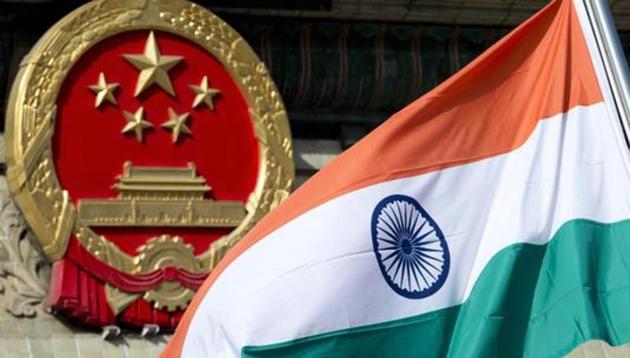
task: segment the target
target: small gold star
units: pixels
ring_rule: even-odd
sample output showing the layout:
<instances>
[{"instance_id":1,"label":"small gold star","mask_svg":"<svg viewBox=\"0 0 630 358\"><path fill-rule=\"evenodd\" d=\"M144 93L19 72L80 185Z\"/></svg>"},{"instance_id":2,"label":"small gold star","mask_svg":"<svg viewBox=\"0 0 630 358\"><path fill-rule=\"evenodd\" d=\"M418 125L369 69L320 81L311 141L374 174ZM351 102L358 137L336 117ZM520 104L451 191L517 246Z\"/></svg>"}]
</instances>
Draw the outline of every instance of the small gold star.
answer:
<instances>
[{"instance_id":1,"label":"small gold star","mask_svg":"<svg viewBox=\"0 0 630 358\"><path fill-rule=\"evenodd\" d=\"M135 54L126 54L122 56L140 71L134 95L137 96L154 83L158 85L173 97L175 94L172 84L168 75L168 71L180 62L184 58L181 56L162 56L158 47L153 31L151 31L146 42L143 55Z\"/></svg>"},{"instance_id":2,"label":"small gold star","mask_svg":"<svg viewBox=\"0 0 630 358\"><path fill-rule=\"evenodd\" d=\"M186 121L187 121L189 117L189 113L185 113L180 115L176 113L171 107L168 108L169 120L161 125L164 128L170 129L172 133L172 142L176 143L181 133L192 135L192 133L186 125Z\"/></svg>"},{"instance_id":3,"label":"small gold star","mask_svg":"<svg viewBox=\"0 0 630 358\"><path fill-rule=\"evenodd\" d=\"M217 89L209 87L208 80L207 76L204 76L201 81L200 86L189 85L190 89L196 94L192 107L195 108L202 103L204 103L208 106L210 110L214 110L213 97L216 95L221 93L221 91Z\"/></svg>"},{"instance_id":4,"label":"small gold star","mask_svg":"<svg viewBox=\"0 0 630 358\"><path fill-rule=\"evenodd\" d=\"M138 142L142 142L143 138L143 130L146 128L152 128L153 124L145 120L144 119L144 110L142 106L133 114L124 110L124 117L128 122L125 126L122 131L123 134L134 130Z\"/></svg>"},{"instance_id":5,"label":"small gold star","mask_svg":"<svg viewBox=\"0 0 630 358\"><path fill-rule=\"evenodd\" d=\"M118 104L113 93L119 87L119 83L114 83L108 84L105 77L104 73L100 72L97 84L87 87L95 93L96 93L95 108L99 108L105 100L115 105Z\"/></svg>"}]
</instances>

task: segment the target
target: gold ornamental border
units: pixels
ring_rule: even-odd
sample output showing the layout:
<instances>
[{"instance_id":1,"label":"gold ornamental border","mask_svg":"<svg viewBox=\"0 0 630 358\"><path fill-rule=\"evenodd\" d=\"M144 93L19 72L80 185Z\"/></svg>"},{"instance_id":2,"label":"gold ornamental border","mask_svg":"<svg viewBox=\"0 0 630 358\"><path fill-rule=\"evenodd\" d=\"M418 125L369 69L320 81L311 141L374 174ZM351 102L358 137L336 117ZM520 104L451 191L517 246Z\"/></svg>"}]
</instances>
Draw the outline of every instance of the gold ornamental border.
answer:
<instances>
[{"instance_id":1,"label":"gold ornamental border","mask_svg":"<svg viewBox=\"0 0 630 358\"><path fill-rule=\"evenodd\" d=\"M133 274L158 267L143 267L141 254L134 257L123 252L114 244L97 234L77 219L76 209L67 192L60 185L53 163L51 144L56 116L56 104L58 92L69 71L87 50L107 37L132 30L160 30L184 37L205 49L221 62L238 84L248 103L255 134L259 144L259 170L256 185L246 204L247 216L232 232L213 243L207 251L194 258L193 272L211 270L228 249L234 245L265 214L288 196L294 176L291 138L287 115L279 94L264 65L243 38L225 22L207 10L184 0L99 0L85 4L68 15L51 28L38 42L22 62L10 96L6 120L7 174L10 189L48 258L53 261L61 259L66 251L70 235L74 234L85 248L96 257L121 271Z\"/></svg>"}]
</instances>

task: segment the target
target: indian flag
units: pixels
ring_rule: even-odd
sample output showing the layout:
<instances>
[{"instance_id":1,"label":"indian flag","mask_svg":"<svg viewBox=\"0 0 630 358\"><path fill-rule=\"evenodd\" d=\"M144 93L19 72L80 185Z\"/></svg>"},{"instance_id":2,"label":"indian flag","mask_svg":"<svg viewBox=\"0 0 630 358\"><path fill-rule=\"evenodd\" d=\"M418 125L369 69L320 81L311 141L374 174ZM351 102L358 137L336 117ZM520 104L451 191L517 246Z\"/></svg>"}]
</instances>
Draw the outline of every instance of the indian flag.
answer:
<instances>
[{"instance_id":1,"label":"indian flag","mask_svg":"<svg viewBox=\"0 0 630 358\"><path fill-rule=\"evenodd\" d=\"M190 357L309 357L560 356L588 339L602 339L616 346L630 340L630 171L627 148L603 63L582 1L554 1L436 89L406 107L327 166L260 222L221 262L200 289L163 355Z\"/></svg>"}]
</instances>

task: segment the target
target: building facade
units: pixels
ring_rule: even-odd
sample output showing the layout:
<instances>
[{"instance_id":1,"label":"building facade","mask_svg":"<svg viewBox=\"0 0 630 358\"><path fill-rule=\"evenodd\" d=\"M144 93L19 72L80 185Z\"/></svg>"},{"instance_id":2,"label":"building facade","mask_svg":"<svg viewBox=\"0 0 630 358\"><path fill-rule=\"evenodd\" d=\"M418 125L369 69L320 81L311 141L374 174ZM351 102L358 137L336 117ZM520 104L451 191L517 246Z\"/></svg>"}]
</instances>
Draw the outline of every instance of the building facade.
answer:
<instances>
[{"instance_id":1,"label":"building facade","mask_svg":"<svg viewBox=\"0 0 630 358\"><path fill-rule=\"evenodd\" d=\"M320 168L404 106L428 91L460 69L547 2L543 1L463 0L280 0L270 4L247 0L218 0L198 2L224 19L246 39L269 69L287 107L295 147L296 187ZM113 340L102 340L102 331L82 329L51 315L43 303L47 293L50 265L43 257L20 213L10 199L5 178L0 177L0 305L0 356L57 357L88 356L127 357L156 356L168 339L168 334L123 329L123 335ZM67 0L0 1L0 115L4 117L7 97L21 59L50 26L83 2ZM610 0L625 52L630 55L630 3L619 0ZM590 356L609 352L602 343L592 342L578 349L574 354ZM621 347L612 352L630 354L630 349Z\"/></svg>"}]
</instances>

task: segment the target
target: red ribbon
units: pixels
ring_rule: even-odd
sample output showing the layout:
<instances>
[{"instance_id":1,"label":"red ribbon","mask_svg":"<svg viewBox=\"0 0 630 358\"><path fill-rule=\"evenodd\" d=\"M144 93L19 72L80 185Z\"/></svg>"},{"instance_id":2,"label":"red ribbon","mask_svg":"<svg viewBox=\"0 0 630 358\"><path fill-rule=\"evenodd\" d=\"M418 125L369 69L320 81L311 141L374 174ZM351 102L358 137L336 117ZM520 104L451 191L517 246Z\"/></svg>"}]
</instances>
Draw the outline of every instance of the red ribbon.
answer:
<instances>
[{"instance_id":1,"label":"red ribbon","mask_svg":"<svg viewBox=\"0 0 630 358\"><path fill-rule=\"evenodd\" d=\"M202 285L209 272L190 272L182 268L171 266L164 267L149 273L137 274L129 274L121 271L108 265L94 256L89 252L72 236L69 243L68 249L66 253L66 258L72 260L77 266L101 280L124 291L132 293L141 293L155 288L168 281L176 281L189 289L196 290Z\"/></svg>"}]
</instances>

